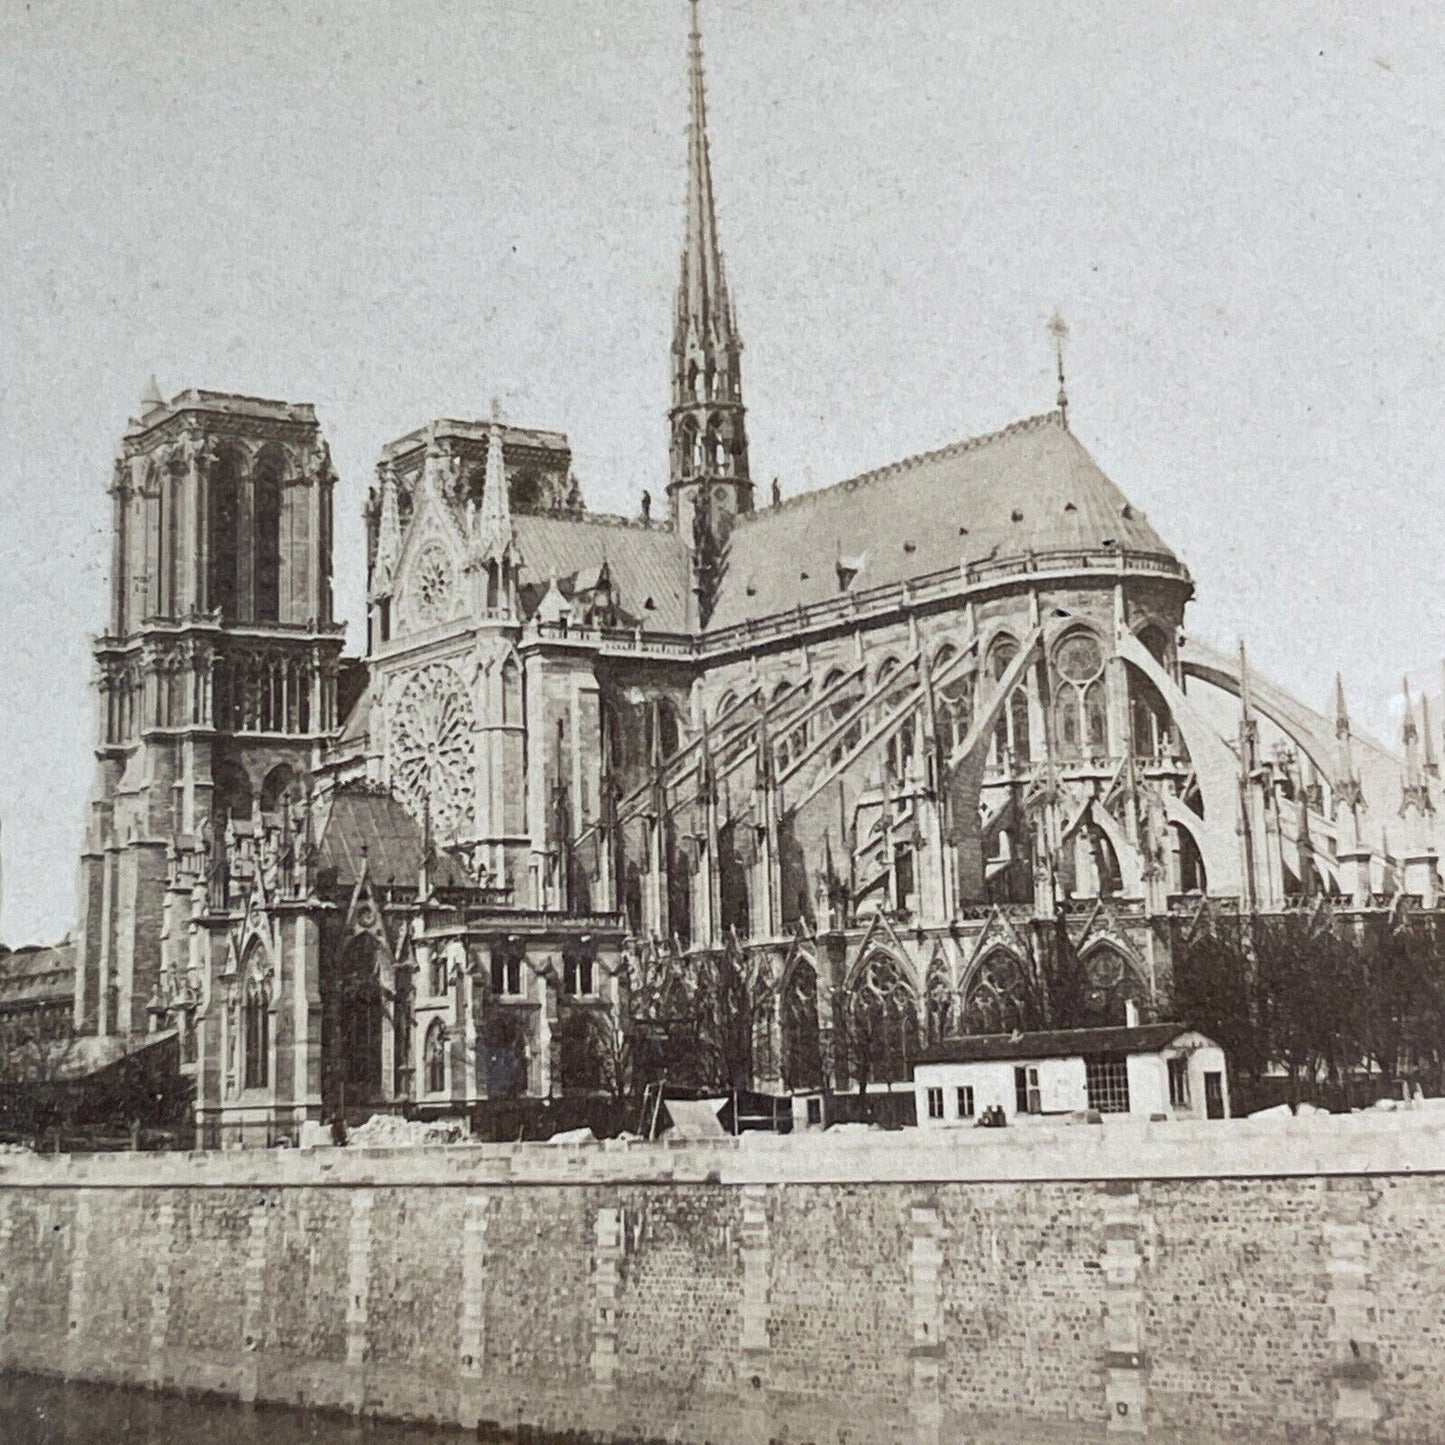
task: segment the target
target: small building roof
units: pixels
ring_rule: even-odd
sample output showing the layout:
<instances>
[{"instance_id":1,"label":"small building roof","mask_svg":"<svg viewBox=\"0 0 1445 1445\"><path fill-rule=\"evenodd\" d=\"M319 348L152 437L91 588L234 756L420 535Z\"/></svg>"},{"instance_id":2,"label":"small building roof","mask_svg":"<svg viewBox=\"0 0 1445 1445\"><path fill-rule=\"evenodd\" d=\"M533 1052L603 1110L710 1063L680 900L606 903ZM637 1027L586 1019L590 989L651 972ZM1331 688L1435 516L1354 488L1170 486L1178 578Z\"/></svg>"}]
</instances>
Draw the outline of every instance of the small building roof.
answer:
<instances>
[{"instance_id":1,"label":"small building roof","mask_svg":"<svg viewBox=\"0 0 1445 1445\"><path fill-rule=\"evenodd\" d=\"M1123 1057L1160 1051L1194 1030L1178 1021L1144 1025L970 1036L946 1039L924 1050L914 1062L928 1064L1018 1061L1047 1058L1083 1056Z\"/></svg>"},{"instance_id":2,"label":"small building roof","mask_svg":"<svg viewBox=\"0 0 1445 1445\"><path fill-rule=\"evenodd\" d=\"M522 587L535 589L539 600L553 578L563 584L562 591L569 596L578 585L594 585L604 564L620 611L648 631L685 632L689 626L688 596L690 572L689 552L672 529L591 515L575 518L520 514L512 519L522 564Z\"/></svg>"},{"instance_id":3,"label":"small building roof","mask_svg":"<svg viewBox=\"0 0 1445 1445\"><path fill-rule=\"evenodd\" d=\"M68 938L55 945L26 945L12 951L0 946L0 1008L31 1008L68 1002L74 995L74 943Z\"/></svg>"},{"instance_id":4,"label":"small building roof","mask_svg":"<svg viewBox=\"0 0 1445 1445\"><path fill-rule=\"evenodd\" d=\"M370 883L384 887L416 887L422 859L423 843L422 829L394 796L371 788L343 787L333 795L321 829L318 847L318 867L322 872L334 870L335 881L341 886L355 886L365 866ZM439 850L431 868L434 884L446 888L474 887L455 858Z\"/></svg>"}]
</instances>

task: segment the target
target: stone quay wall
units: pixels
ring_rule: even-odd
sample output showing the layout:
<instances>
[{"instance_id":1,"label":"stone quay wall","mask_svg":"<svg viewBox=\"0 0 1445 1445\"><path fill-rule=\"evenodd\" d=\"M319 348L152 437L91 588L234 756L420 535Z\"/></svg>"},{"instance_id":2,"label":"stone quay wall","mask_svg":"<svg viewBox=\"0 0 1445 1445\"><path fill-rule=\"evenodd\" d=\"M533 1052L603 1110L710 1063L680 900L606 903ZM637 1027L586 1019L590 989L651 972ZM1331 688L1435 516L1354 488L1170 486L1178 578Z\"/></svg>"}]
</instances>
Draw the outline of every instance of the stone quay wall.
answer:
<instances>
[{"instance_id":1,"label":"stone quay wall","mask_svg":"<svg viewBox=\"0 0 1445 1445\"><path fill-rule=\"evenodd\" d=\"M597 1438L732 1442L902 1442L1216 1438L1445 1440L1445 1117L1423 1112L1309 1120L776 1136L683 1145L629 1143L58 1157L0 1155L0 1368L458 1423L495 1439L530 1427Z\"/></svg>"}]
</instances>

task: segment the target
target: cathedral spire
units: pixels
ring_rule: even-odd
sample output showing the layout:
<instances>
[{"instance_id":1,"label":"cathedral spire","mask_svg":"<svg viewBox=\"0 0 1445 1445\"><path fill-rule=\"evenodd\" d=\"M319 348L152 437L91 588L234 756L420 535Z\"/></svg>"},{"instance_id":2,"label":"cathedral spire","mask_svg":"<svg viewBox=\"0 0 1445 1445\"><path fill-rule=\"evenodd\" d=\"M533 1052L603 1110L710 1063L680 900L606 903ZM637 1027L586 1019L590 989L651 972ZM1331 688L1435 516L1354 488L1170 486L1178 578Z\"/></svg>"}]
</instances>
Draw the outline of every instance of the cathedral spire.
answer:
<instances>
[{"instance_id":1,"label":"cathedral spire","mask_svg":"<svg viewBox=\"0 0 1445 1445\"><path fill-rule=\"evenodd\" d=\"M1402 816L1414 811L1422 815L1433 811L1428 788L1421 767L1418 724L1407 678L1403 683L1404 711L1402 738L1404 759L1403 799L1401 809Z\"/></svg>"},{"instance_id":2,"label":"cathedral spire","mask_svg":"<svg viewBox=\"0 0 1445 1445\"><path fill-rule=\"evenodd\" d=\"M1352 726L1348 710L1341 676L1337 673L1335 683L1336 768L1332 788L1335 813L1337 817L1341 808L1348 809L1352 822L1352 837L1350 841L1359 842L1359 814L1364 800L1353 757L1352 742Z\"/></svg>"},{"instance_id":3,"label":"cathedral spire","mask_svg":"<svg viewBox=\"0 0 1445 1445\"><path fill-rule=\"evenodd\" d=\"M706 122L706 93L703 69L698 0L690 0L689 71L690 109L688 132L688 176L686 233L682 264L682 280L679 296L679 311L702 328L707 335L723 339L732 332L732 313L728 298L716 220Z\"/></svg>"},{"instance_id":4,"label":"cathedral spire","mask_svg":"<svg viewBox=\"0 0 1445 1445\"><path fill-rule=\"evenodd\" d=\"M708 138L698 0L690 0L688 162L686 222L674 321L672 394L669 415L671 438L668 494L674 528L694 552L693 589L697 596L699 620L705 624L711 611L721 570L721 553L736 514L752 510L753 487L750 476L740 373L741 345L718 235Z\"/></svg>"},{"instance_id":5,"label":"cathedral spire","mask_svg":"<svg viewBox=\"0 0 1445 1445\"><path fill-rule=\"evenodd\" d=\"M1055 341L1058 386L1057 405L1061 421L1066 428L1068 424L1068 401L1065 378L1064 355L1064 344L1069 335L1069 329L1060 311L1056 309L1049 323L1049 330Z\"/></svg>"}]
</instances>

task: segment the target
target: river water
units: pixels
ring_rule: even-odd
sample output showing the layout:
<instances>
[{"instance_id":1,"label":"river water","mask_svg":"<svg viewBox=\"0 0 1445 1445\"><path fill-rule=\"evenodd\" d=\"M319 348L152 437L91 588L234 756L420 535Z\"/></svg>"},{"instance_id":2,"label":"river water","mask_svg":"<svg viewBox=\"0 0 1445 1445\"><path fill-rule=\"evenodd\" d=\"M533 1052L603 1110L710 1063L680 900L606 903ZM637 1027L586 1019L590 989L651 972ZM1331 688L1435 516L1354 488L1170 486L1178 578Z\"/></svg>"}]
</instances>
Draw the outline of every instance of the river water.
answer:
<instances>
[{"instance_id":1,"label":"river water","mask_svg":"<svg viewBox=\"0 0 1445 1445\"><path fill-rule=\"evenodd\" d=\"M272 1405L247 1406L215 1397L196 1398L0 1371L0 1445L464 1445L476 1445L478 1434L446 1426L411 1424ZM1100 1445L1107 1434L1078 1424L996 1423L967 1431L967 1439L977 1445ZM534 1445L576 1445L577 1436L562 1437L528 1432L501 1437ZM1150 1434L1151 1445L1204 1445L1205 1437L1173 1432ZM1265 1437L1255 1435L1255 1445L1265 1445Z\"/></svg>"},{"instance_id":2,"label":"river water","mask_svg":"<svg viewBox=\"0 0 1445 1445\"><path fill-rule=\"evenodd\" d=\"M476 1434L448 1428L384 1422L270 1406L249 1407L213 1398L195 1399L32 1376L0 1373L0 1441L5 1445L353 1445L456 1445L477 1440ZM528 1437L542 1445L552 1437Z\"/></svg>"}]
</instances>

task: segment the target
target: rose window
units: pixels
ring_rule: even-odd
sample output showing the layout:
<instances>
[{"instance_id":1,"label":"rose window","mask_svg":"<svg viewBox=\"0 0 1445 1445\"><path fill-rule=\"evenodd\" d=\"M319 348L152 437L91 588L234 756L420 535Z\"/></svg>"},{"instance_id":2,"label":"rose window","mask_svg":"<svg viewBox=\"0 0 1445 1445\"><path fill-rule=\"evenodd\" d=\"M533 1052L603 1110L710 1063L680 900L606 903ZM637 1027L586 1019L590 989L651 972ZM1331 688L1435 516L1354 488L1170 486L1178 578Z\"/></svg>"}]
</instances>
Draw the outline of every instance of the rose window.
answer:
<instances>
[{"instance_id":1,"label":"rose window","mask_svg":"<svg viewBox=\"0 0 1445 1445\"><path fill-rule=\"evenodd\" d=\"M408 680L394 706L390 730L391 776L396 793L411 814L420 821L428 801L433 826L439 838L450 842L466 832L470 824L475 768L472 707L458 674L450 667L440 663L423 669Z\"/></svg>"},{"instance_id":2,"label":"rose window","mask_svg":"<svg viewBox=\"0 0 1445 1445\"><path fill-rule=\"evenodd\" d=\"M1075 633L1062 643L1056 654L1056 667L1061 677L1077 686L1086 685L1097 677L1103 666L1102 652L1097 640L1089 634Z\"/></svg>"},{"instance_id":3,"label":"rose window","mask_svg":"<svg viewBox=\"0 0 1445 1445\"><path fill-rule=\"evenodd\" d=\"M449 558L440 546L432 543L422 554L416 567L414 586L417 613L420 620L428 623L442 620L448 615L452 588L452 569Z\"/></svg>"}]
</instances>

